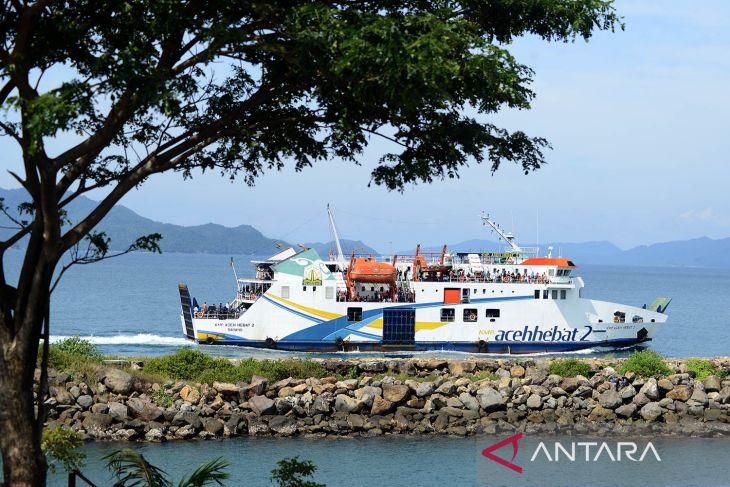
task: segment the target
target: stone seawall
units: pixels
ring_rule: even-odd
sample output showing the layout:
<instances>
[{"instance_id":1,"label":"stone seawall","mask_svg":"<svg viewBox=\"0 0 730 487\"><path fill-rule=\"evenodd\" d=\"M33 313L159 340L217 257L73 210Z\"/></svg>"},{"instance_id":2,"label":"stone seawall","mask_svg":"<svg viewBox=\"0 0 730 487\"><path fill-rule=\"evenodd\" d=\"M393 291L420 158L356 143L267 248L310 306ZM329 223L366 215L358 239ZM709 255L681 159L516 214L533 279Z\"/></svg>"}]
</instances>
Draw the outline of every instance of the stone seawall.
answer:
<instances>
[{"instance_id":1,"label":"stone seawall","mask_svg":"<svg viewBox=\"0 0 730 487\"><path fill-rule=\"evenodd\" d=\"M730 381L713 375L702 381L694 379L682 359L667 361L676 373L665 377L643 378L618 374L614 368L620 360L584 359L592 368L592 377L563 377L548 374L549 359L511 360L479 359L471 360L319 360L332 377L285 379L274 383L255 376L250 383L201 385L185 383L147 384L124 370L109 367L99 371L98 381L89 384L70 381L68 374L51 372L48 427L64 426L85 434L89 439L149 441L247 436L356 436L448 434L460 436L518 431L541 433L564 431L571 434L629 434L699 436L730 436ZM730 359L713 359L720 370L730 371Z\"/></svg>"}]
</instances>

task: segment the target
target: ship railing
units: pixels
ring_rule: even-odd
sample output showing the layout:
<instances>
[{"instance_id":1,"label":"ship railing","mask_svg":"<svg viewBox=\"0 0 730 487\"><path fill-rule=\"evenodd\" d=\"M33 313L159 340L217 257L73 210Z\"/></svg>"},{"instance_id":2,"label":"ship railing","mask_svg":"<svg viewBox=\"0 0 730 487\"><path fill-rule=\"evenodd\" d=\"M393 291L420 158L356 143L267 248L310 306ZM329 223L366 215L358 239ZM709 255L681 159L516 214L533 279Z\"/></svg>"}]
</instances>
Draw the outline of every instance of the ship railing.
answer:
<instances>
[{"instance_id":1,"label":"ship railing","mask_svg":"<svg viewBox=\"0 0 730 487\"><path fill-rule=\"evenodd\" d=\"M516 284L550 284L554 283L565 284L572 284L572 279L567 280L552 280L548 277L539 276L535 277L528 276L526 277L514 278L510 276L500 276L488 278L487 277L447 276L448 277L436 278L421 278L421 282L478 283L493 283Z\"/></svg>"},{"instance_id":2,"label":"ship railing","mask_svg":"<svg viewBox=\"0 0 730 487\"><path fill-rule=\"evenodd\" d=\"M216 307L210 307L205 310L200 310L194 313L196 318L215 319L223 320L236 319L240 317L243 311L239 308L224 308L221 310Z\"/></svg>"}]
</instances>

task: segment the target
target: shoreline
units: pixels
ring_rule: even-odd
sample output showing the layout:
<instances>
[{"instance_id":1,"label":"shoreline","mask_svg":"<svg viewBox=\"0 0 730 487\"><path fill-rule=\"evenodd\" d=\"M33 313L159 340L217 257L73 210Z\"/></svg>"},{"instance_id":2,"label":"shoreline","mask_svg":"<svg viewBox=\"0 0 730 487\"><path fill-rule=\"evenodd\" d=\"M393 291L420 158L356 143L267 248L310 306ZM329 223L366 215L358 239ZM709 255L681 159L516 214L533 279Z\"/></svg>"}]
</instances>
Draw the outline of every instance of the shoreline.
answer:
<instances>
[{"instance_id":1,"label":"shoreline","mask_svg":"<svg viewBox=\"0 0 730 487\"><path fill-rule=\"evenodd\" d=\"M519 431L531 434L551 434L617 436L730 436L730 357L710 359L716 373L698 381L686 363L691 359L664 359L670 374L644 378L631 372L617 373L627 358L587 358L575 360L591 373L571 377L551 374L549 369L564 358L467 359L451 360L432 358L310 359L303 361L319 364L328 374L323 377L301 377L272 381L254 375L249 382L200 384L186 381L152 382L127 364L144 372L144 363L115 362L95 371L96 381L76 381L64 372L52 371L49 380L51 398L46 401L49 413L47 428L70 427L89 440L145 441L150 442L241 437L354 437L447 435L458 436L491 435Z\"/></svg>"}]
</instances>

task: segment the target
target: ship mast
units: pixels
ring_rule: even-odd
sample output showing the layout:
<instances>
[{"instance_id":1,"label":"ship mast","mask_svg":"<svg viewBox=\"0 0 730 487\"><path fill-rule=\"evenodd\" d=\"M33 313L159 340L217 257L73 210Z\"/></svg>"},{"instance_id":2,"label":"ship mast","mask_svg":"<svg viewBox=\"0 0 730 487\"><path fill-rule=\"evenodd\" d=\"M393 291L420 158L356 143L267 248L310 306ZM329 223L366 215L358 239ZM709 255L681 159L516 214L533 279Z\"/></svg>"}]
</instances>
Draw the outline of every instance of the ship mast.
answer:
<instances>
[{"instance_id":1,"label":"ship mast","mask_svg":"<svg viewBox=\"0 0 730 487\"><path fill-rule=\"evenodd\" d=\"M490 218L488 214L486 216L483 212L480 217L485 225L489 225L492 229L503 240L509 244L512 250L516 253L522 253L522 248L518 246L515 241L515 237L510 233L504 232L498 224L492 220Z\"/></svg>"},{"instance_id":2,"label":"ship mast","mask_svg":"<svg viewBox=\"0 0 730 487\"><path fill-rule=\"evenodd\" d=\"M340 269L344 269L346 264L345 258L342 249L341 245L332 213L329 204L327 204L327 210L329 221L330 227L330 231L336 247L337 255L337 261L340 265Z\"/></svg>"}]
</instances>

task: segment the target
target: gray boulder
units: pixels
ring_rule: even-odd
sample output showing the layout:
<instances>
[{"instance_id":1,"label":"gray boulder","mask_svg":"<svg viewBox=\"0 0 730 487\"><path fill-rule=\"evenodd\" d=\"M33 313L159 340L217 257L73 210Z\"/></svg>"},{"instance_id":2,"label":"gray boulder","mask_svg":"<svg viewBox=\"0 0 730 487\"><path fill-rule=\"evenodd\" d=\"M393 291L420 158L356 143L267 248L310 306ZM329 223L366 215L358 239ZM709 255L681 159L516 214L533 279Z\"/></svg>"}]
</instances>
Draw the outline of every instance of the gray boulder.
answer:
<instances>
[{"instance_id":1,"label":"gray boulder","mask_svg":"<svg viewBox=\"0 0 730 487\"><path fill-rule=\"evenodd\" d=\"M355 393L355 397L363 402L367 408L372 406L374 398L380 396L382 392L381 388L377 387L369 386L364 387L356 390Z\"/></svg>"},{"instance_id":2,"label":"gray boulder","mask_svg":"<svg viewBox=\"0 0 730 487\"><path fill-rule=\"evenodd\" d=\"M466 409L474 411L478 411L480 405L478 400L473 396L466 392L459 394L459 399Z\"/></svg>"},{"instance_id":3,"label":"gray boulder","mask_svg":"<svg viewBox=\"0 0 730 487\"><path fill-rule=\"evenodd\" d=\"M542 405L542 397L537 394L531 394L528 398L526 404L528 408L533 409L539 409Z\"/></svg>"},{"instance_id":4,"label":"gray boulder","mask_svg":"<svg viewBox=\"0 0 730 487\"><path fill-rule=\"evenodd\" d=\"M358 399L349 396L345 394L337 394L335 401L335 410L340 412L355 413L360 411L363 407L364 403Z\"/></svg>"},{"instance_id":5,"label":"gray boulder","mask_svg":"<svg viewBox=\"0 0 730 487\"><path fill-rule=\"evenodd\" d=\"M405 385L383 385L383 398L393 403L399 403L403 401L409 397L410 391L409 387Z\"/></svg>"},{"instance_id":6,"label":"gray boulder","mask_svg":"<svg viewBox=\"0 0 730 487\"><path fill-rule=\"evenodd\" d=\"M269 422L269 428L276 433L283 436L290 436L296 433L297 428L296 421L289 416L284 416L280 415L278 416L274 416Z\"/></svg>"},{"instance_id":7,"label":"gray boulder","mask_svg":"<svg viewBox=\"0 0 730 487\"><path fill-rule=\"evenodd\" d=\"M108 389L117 394L128 394L132 391L134 383L134 378L128 373L116 368L108 368L106 369L102 369L99 373L100 382L102 382Z\"/></svg>"},{"instance_id":8,"label":"gray boulder","mask_svg":"<svg viewBox=\"0 0 730 487\"><path fill-rule=\"evenodd\" d=\"M122 422L128 419L128 410L127 406L121 403L117 402L108 402L108 413L114 420Z\"/></svg>"},{"instance_id":9,"label":"gray boulder","mask_svg":"<svg viewBox=\"0 0 730 487\"><path fill-rule=\"evenodd\" d=\"M86 416L82 422L83 428L88 432L97 435L104 432L112 423L112 418L109 414L97 413L91 413Z\"/></svg>"},{"instance_id":10,"label":"gray boulder","mask_svg":"<svg viewBox=\"0 0 730 487\"><path fill-rule=\"evenodd\" d=\"M705 392L715 392L719 391L722 387L722 383L718 376L712 375L706 378L703 382Z\"/></svg>"},{"instance_id":11,"label":"gray boulder","mask_svg":"<svg viewBox=\"0 0 730 487\"><path fill-rule=\"evenodd\" d=\"M488 412L497 410L502 408L504 400L500 393L491 387L486 387L477 391L477 399L482 409Z\"/></svg>"},{"instance_id":12,"label":"gray boulder","mask_svg":"<svg viewBox=\"0 0 730 487\"><path fill-rule=\"evenodd\" d=\"M80 395L76 400L77 404L83 408L83 409L87 409L92 406L93 402L93 398L91 396L87 395Z\"/></svg>"},{"instance_id":13,"label":"gray boulder","mask_svg":"<svg viewBox=\"0 0 730 487\"><path fill-rule=\"evenodd\" d=\"M274 400L262 395L257 395L250 398L248 402L250 407L258 416L273 414L276 412L276 408Z\"/></svg>"},{"instance_id":14,"label":"gray boulder","mask_svg":"<svg viewBox=\"0 0 730 487\"><path fill-rule=\"evenodd\" d=\"M640 413L643 419L650 422L656 421L661 416L663 412L661 407L655 402L650 402L641 408Z\"/></svg>"},{"instance_id":15,"label":"gray boulder","mask_svg":"<svg viewBox=\"0 0 730 487\"><path fill-rule=\"evenodd\" d=\"M429 395L435 391L436 387L434 383L426 381L427 382L422 382L417 385L415 392L417 397L424 397Z\"/></svg>"},{"instance_id":16,"label":"gray boulder","mask_svg":"<svg viewBox=\"0 0 730 487\"><path fill-rule=\"evenodd\" d=\"M370 414L373 415L383 415L387 414L392 411L394 407L394 403L383 398L379 396L375 396L373 400L372 406Z\"/></svg>"},{"instance_id":17,"label":"gray boulder","mask_svg":"<svg viewBox=\"0 0 730 487\"><path fill-rule=\"evenodd\" d=\"M637 407L635 404L630 403L630 404L623 405L615 409L616 415L626 418L631 418L636 411Z\"/></svg>"},{"instance_id":18,"label":"gray boulder","mask_svg":"<svg viewBox=\"0 0 730 487\"><path fill-rule=\"evenodd\" d=\"M599 398L599 402L602 407L609 409L615 409L622 405L623 401L618 392L614 389L610 389L600 394Z\"/></svg>"},{"instance_id":19,"label":"gray boulder","mask_svg":"<svg viewBox=\"0 0 730 487\"><path fill-rule=\"evenodd\" d=\"M219 435L222 433L224 425L222 421L218 419L208 417L210 418L204 418L201 420L203 429L209 433L215 435Z\"/></svg>"}]
</instances>

